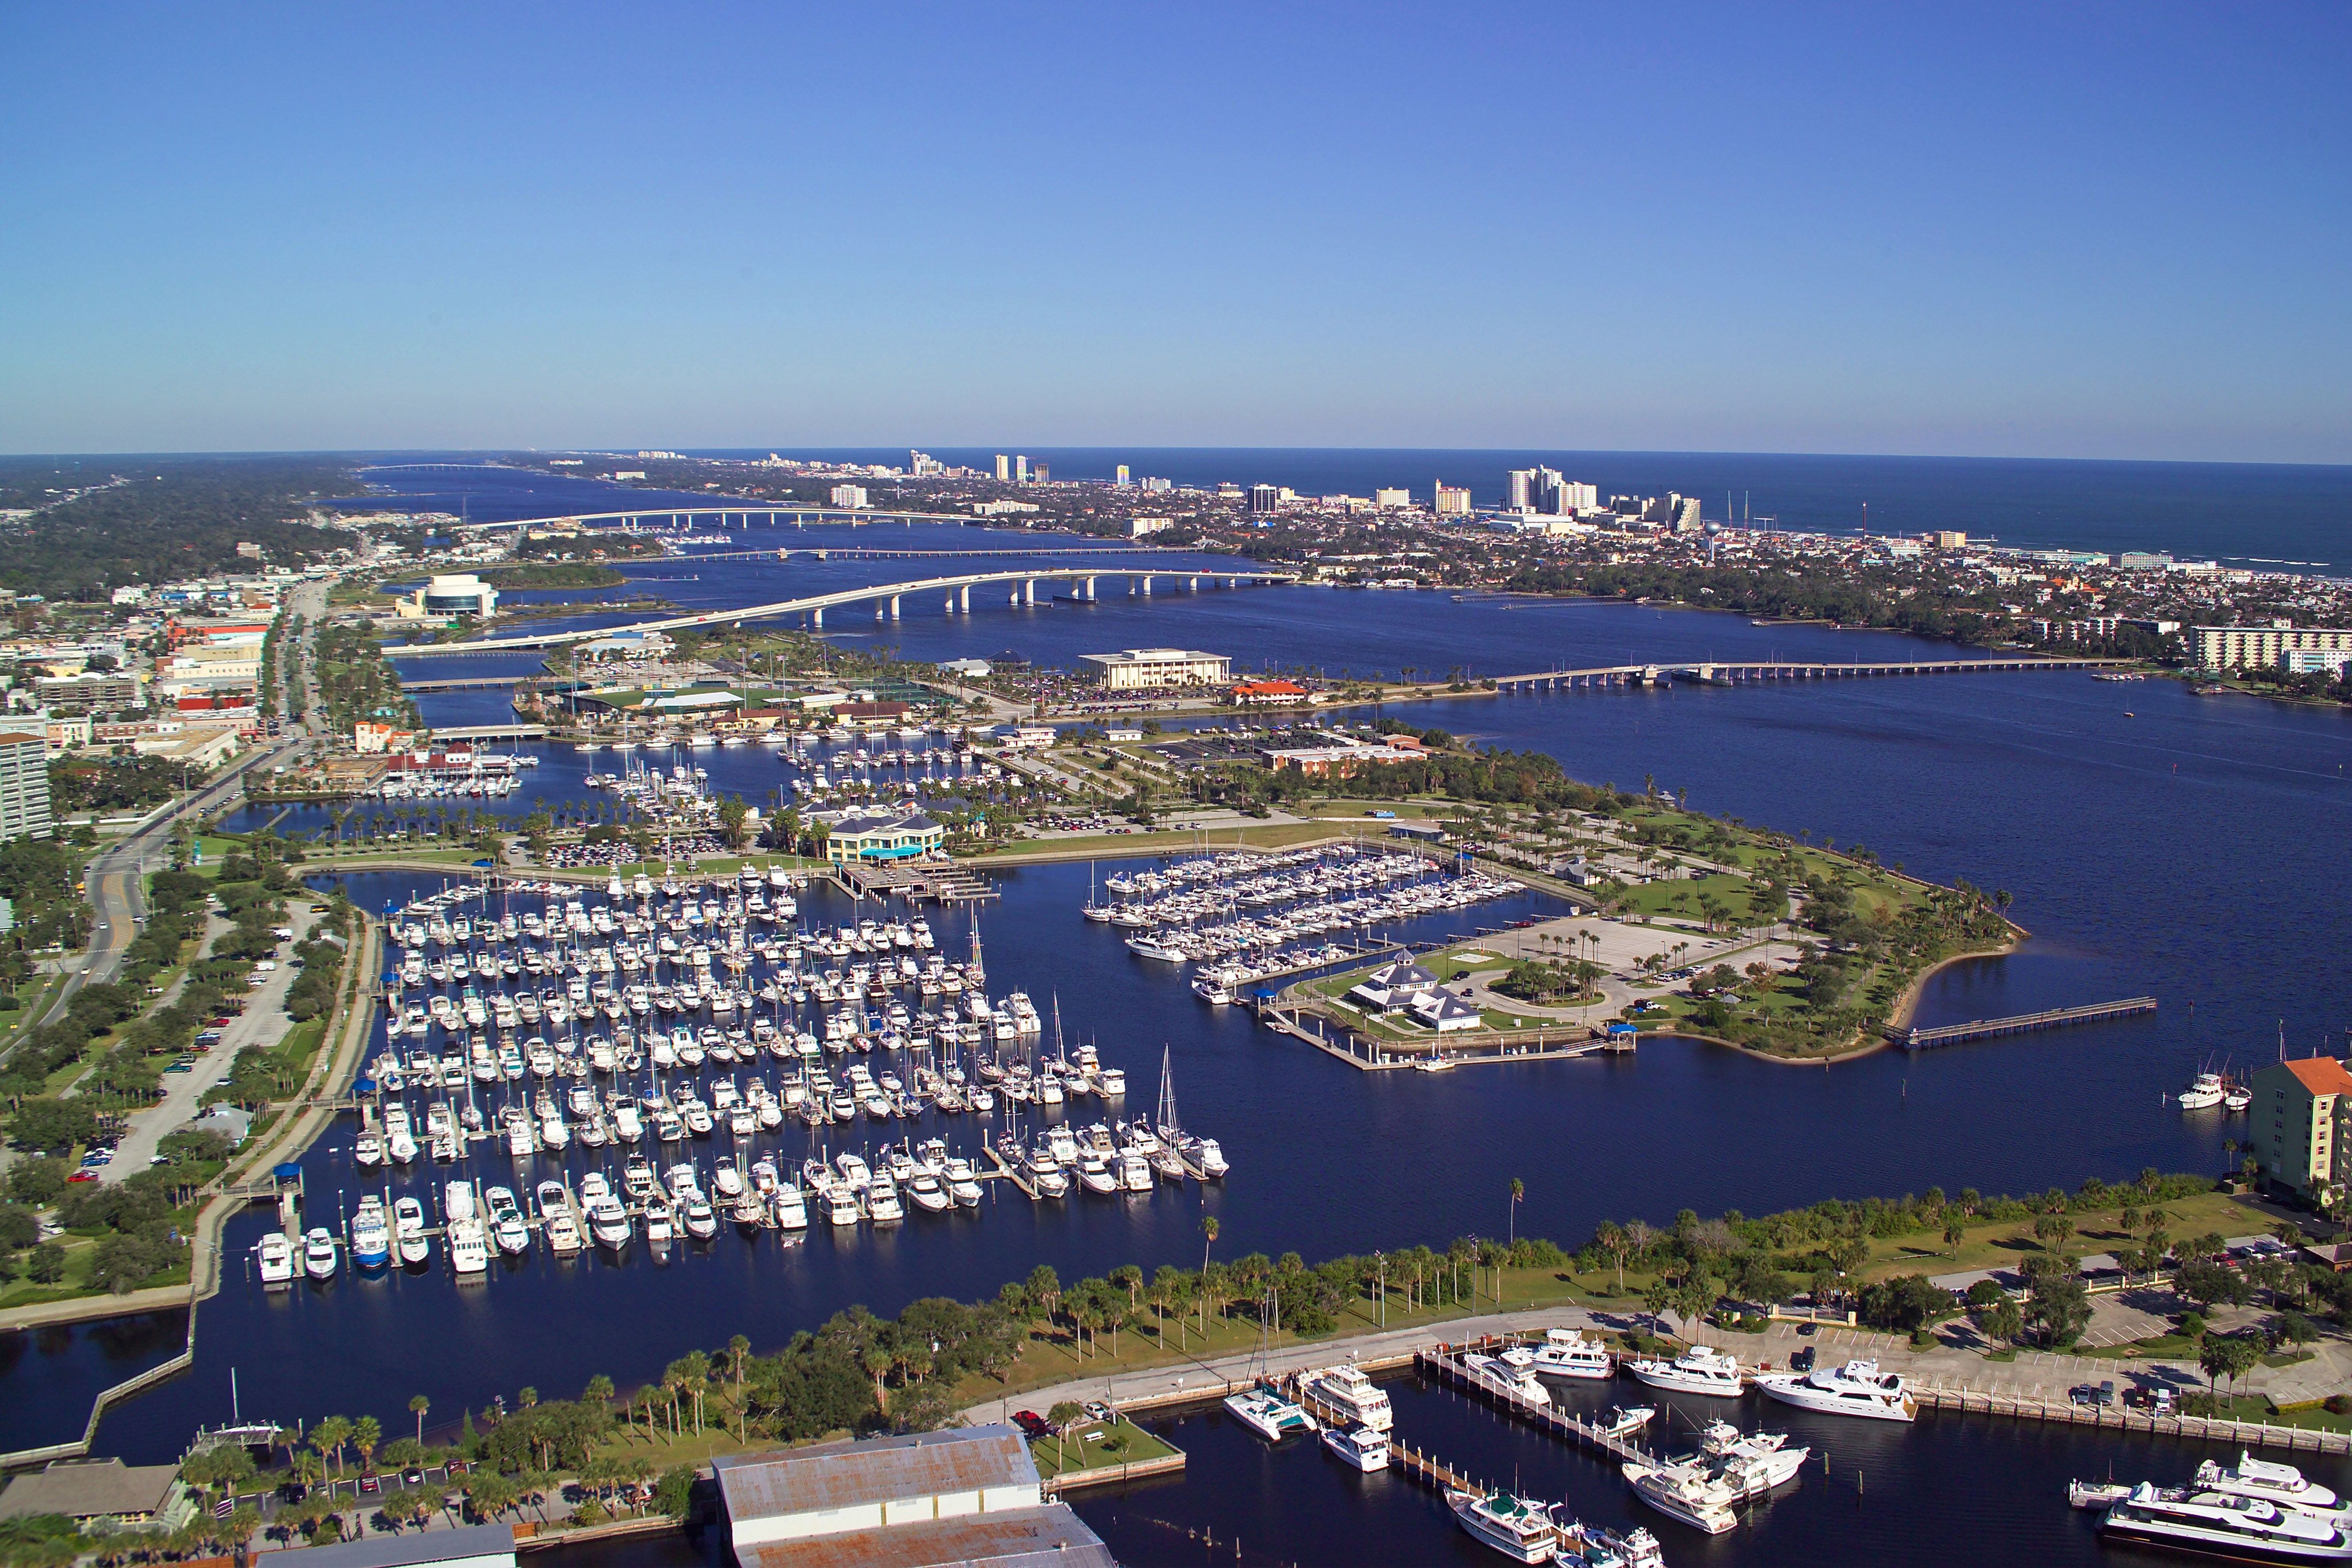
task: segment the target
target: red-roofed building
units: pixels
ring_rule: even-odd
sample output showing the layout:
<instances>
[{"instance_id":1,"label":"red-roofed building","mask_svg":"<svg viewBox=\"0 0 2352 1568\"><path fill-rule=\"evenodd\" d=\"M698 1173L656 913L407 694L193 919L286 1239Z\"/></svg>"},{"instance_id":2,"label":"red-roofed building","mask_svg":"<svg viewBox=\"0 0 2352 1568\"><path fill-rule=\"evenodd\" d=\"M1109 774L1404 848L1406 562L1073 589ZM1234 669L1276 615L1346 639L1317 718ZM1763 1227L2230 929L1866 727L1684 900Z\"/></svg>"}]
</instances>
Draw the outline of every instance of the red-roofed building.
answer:
<instances>
[{"instance_id":1,"label":"red-roofed building","mask_svg":"<svg viewBox=\"0 0 2352 1568\"><path fill-rule=\"evenodd\" d=\"M2346 1181L2347 1121L2352 1121L2352 1073L2340 1059L2325 1056L2281 1061L2263 1068L2252 1076L2248 1141L2266 1179L2314 1198L2323 1197Z\"/></svg>"},{"instance_id":2,"label":"red-roofed building","mask_svg":"<svg viewBox=\"0 0 2352 1568\"><path fill-rule=\"evenodd\" d=\"M1239 683L1232 689L1232 700L1238 705L1291 705L1318 700L1319 696L1295 683L1282 679Z\"/></svg>"}]
</instances>

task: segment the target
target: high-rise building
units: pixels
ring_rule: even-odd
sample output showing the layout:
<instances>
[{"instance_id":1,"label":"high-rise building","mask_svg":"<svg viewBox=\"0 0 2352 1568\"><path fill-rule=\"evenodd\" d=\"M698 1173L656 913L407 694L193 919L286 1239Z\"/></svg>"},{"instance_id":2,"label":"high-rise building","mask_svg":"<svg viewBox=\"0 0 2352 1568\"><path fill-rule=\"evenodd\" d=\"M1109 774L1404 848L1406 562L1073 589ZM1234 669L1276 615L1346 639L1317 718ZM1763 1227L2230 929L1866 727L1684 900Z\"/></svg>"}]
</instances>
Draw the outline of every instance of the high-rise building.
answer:
<instances>
[{"instance_id":1,"label":"high-rise building","mask_svg":"<svg viewBox=\"0 0 2352 1568\"><path fill-rule=\"evenodd\" d=\"M1115 483L1117 487L1122 489L1129 488L1130 484L1129 467L1125 464L1117 465Z\"/></svg>"},{"instance_id":2,"label":"high-rise building","mask_svg":"<svg viewBox=\"0 0 2352 1568\"><path fill-rule=\"evenodd\" d=\"M1381 509L1401 509L1409 507L1412 504L1409 490L1402 488L1376 488L1373 499L1375 506Z\"/></svg>"},{"instance_id":3,"label":"high-rise building","mask_svg":"<svg viewBox=\"0 0 2352 1568\"><path fill-rule=\"evenodd\" d=\"M1514 470L1507 471L1505 504L1506 510L1520 511L1532 510L1536 504L1536 482L1540 469Z\"/></svg>"},{"instance_id":4,"label":"high-rise building","mask_svg":"<svg viewBox=\"0 0 2352 1568\"><path fill-rule=\"evenodd\" d=\"M1438 517L1467 517L1471 510L1471 491L1466 488L1446 487L1441 479L1433 482L1433 512Z\"/></svg>"},{"instance_id":5,"label":"high-rise building","mask_svg":"<svg viewBox=\"0 0 2352 1568\"><path fill-rule=\"evenodd\" d=\"M945 464L923 452L910 450L910 472L915 477L935 477L945 472Z\"/></svg>"},{"instance_id":6,"label":"high-rise building","mask_svg":"<svg viewBox=\"0 0 2352 1568\"><path fill-rule=\"evenodd\" d=\"M1033 482L1043 484L1050 481L1050 466L1047 462L1040 461L1031 466L1029 477Z\"/></svg>"},{"instance_id":7,"label":"high-rise building","mask_svg":"<svg viewBox=\"0 0 2352 1568\"><path fill-rule=\"evenodd\" d=\"M53 829L47 769L47 745L44 735L13 731L0 734L0 841L27 836L47 838Z\"/></svg>"},{"instance_id":8,"label":"high-rise building","mask_svg":"<svg viewBox=\"0 0 2352 1568\"><path fill-rule=\"evenodd\" d=\"M1703 526L1700 500L1695 497L1678 497L1678 511L1675 521L1677 531L1699 531Z\"/></svg>"},{"instance_id":9,"label":"high-rise building","mask_svg":"<svg viewBox=\"0 0 2352 1568\"><path fill-rule=\"evenodd\" d=\"M1147 477L1139 480L1139 488L1147 493L1169 493L1172 489L1172 481L1165 478Z\"/></svg>"},{"instance_id":10,"label":"high-rise building","mask_svg":"<svg viewBox=\"0 0 2352 1568\"><path fill-rule=\"evenodd\" d=\"M994 460L995 477L1000 482L1009 480L1011 477L1011 459L1007 455L997 454Z\"/></svg>"},{"instance_id":11,"label":"high-rise building","mask_svg":"<svg viewBox=\"0 0 2352 1568\"><path fill-rule=\"evenodd\" d=\"M834 506L855 509L865 508L869 504L868 492L865 487L850 484L834 486L831 491L831 501Z\"/></svg>"},{"instance_id":12,"label":"high-rise building","mask_svg":"<svg viewBox=\"0 0 2352 1568\"><path fill-rule=\"evenodd\" d=\"M1271 513L1276 510L1281 498L1281 489L1271 484L1261 483L1251 486L1248 498L1249 510L1253 513Z\"/></svg>"},{"instance_id":13,"label":"high-rise building","mask_svg":"<svg viewBox=\"0 0 2352 1568\"><path fill-rule=\"evenodd\" d=\"M1013 459L1015 482L1028 483L1030 477L1028 458L1024 455L1016 455Z\"/></svg>"}]
</instances>

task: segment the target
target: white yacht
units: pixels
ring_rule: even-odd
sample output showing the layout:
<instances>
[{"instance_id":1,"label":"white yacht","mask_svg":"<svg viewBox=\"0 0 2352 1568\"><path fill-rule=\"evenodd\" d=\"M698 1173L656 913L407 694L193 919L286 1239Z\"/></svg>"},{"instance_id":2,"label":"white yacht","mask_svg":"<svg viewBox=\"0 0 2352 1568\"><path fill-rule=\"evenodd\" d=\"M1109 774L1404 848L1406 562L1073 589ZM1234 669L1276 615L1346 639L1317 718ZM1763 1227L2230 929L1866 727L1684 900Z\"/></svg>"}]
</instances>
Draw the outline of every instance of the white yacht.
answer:
<instances>
[{"instance_id":1,"label":"white yacht","mask_svg":"<svg viewBox=\"0 0 2352 1568\"><path fill-rule=\"evenodd\" d=\"M1875 1360L1851 1360L1833 1371L1759 1374L1754 1379L1758 1388L1769 1396L1804 1409L1907 1423L1916 1418L1916 1404L1898 1373L1882 1373Z\"/></svg>"},{"instance_id":2,"label":"white yacht","mask_svg":"<svg viewBox=\"0 0 2352 1568\"><path fill-rule=\"evenodd\" d=\"M424 1218L421 1204L413 1196L404 1196L394 1201L393 1212L394 1233L400 1259L404 1266L423 1265L429 1256L429 1241L425 1234Z\"/></svg>"},{"instance_id":3,"label":"white yacht","mask_svg":"<svg viewBox=\"0 0 2352 1568\"><path fill-rule=\"evenodd\" d=\"M257 1247L257 1268L260 1279L265 1287L278 1289L291 1284L297 1267L292 1244L281 1231L271 1231L262 1237Z\"/></svg>"},{"instance_id":4,"label":"white yacht","mask_svg":"<svg viewBox=\"0 0 2352 1568\"><path fill-rule=\"evenodd\" d=\"M1518 1563L1539 1564L1553 1562L1559 1534L1549 1508L1504 1490L1483 1493L1447 1489L1446 1500L1463 1529L1475 1539Z\"/></svg>"},{"instance_id":5,"label":"white yacht","mask_svg":"<svg viewBox=\"0 0 2352 1568\"><path fill-rule=\"evenodd\" d=\"M1472 1353L1461 1357L1462 1367L1472 1382L1489 1391L1539 1406L1549 1406L1549 1394L1530 1367L1517 1365L1500 1357Z\"/></svg>"},{"instance_id":6,"label":"white yacht","mask_svg":"<svg viewBox=\"0 0 2352 1568\"><path fill-rule=\"evenodd\" d=\"M1750 1497L1761 1496L1797 1479L1811 1452L1807 1447L1789 1445L1786 1435L1766 1433L1744 1434L1730 1423L1717 1418L1701 1429L1700 1452L1694 1462L1711 1468L1718 1477Z\"/></svg>"},{"instance_id":7,"label":"white yacht","mask_svg":"<svg viewBox=\"0 0 2352 1568\"><path fill-rule=\"evenodd\" d=\"M1671 1518L1710 1534L1720 1534L1734 1529L1737 1522L1732 1505L1743 1495L1730 1484L1690 1466L1659 1466L1627 1461L1621 1471L1640 1500Z\"/></svg>"},{"instance_id":8,"label":"white yacht","mask_svg":"<svg viewBox=\"0 0 2352 1568\"><path fill-rule=\"evenodd\" d=\"M806 1205L802 1190L794 1184L779 1186L772 1197L772 1205L775 1220L780 1228L790 1230L806 1229L808 1223Z\"/></svg>"},{"instance_id":9,"label":"white yacht","mask_svg":"<svg viewBox=\"0 0 2352 1568\"><path fill-rule=\"evenodd\" d=\"M2305 1478L2296 1467L2259 1460L2243 1449L2235 1467L2226 1467L2211 1458L2201 1463L2194 1478L2197 1488L2263 1498L2308 1510L2331 1510L2340 1507L2339 1494Z\"/></svg>"},{"instance_id":10,"label":"white yacht","mask_svg":"<svg viewBox=\"0 0 2352 1568\"><path fill-rule=\"evenodd\" d=\"M1544 1343L1534 1350L1532 1364L1535 1371L1545 1375L1566 1378L1605 1380L1614 1375L1615 1361L1612 1352L1598 1339L1587 1339L1580 1330L1551 1329L1547 1331Z\"/></svg>"},{"instance_id":11,"label":"white yacht","mask_svg":"<svg viewBox=\"0 0 2352 1568\"><path fill-rule=\"evenodd\" d=\"M2177 1103L2183 1109L2209 1109L2222 1103L2227 1094L2227 1087L2220 1074L2209 1071L2198 1073L2189 1089L2182 1091L2177 1096Z\"/></svg>"},{"instance_id":12,"label":"white yacht","mask_svg":"<svg viewBox=\"0 0 2352 1568\"><path fill-rule=\"evenodd\" d=\"M1390 1431L1394 1419L1388 1396L1353 1364L1342 1364L1307 1373L1302 1382L1303 1392L1338 1414L1344 1420L1381 1432Z\"/></svg>"},{"instance_id":13,"label":"white yacht","mask_svg":"<svg viewBox=\"0 0 2352 1568\"><path fill-rule=\"evenodd\" d=\"M1552 1513L1559 1532L1554 1561L1564 1568L1664 1568L1664 1552L1655 1536L1646 1529L1636 1528L1622 1534L1574 1520L1564 1503L1553 1505Z\"/></svg>"},{"instance_id":14,"label":"white yacht","mask_svg":"<svg viewBox=\"0 0 2352 1568\"><path fill-rule=\"evenodd\" d=\"M1190 962L1190 954L1171 940L1148 935L1139 935L1128 940L1126 945L1140 957L1163 963L1182 963Z\"/></svg>"},{"instance_id":15,"label":"white yacht","mask_svg":"<svg viewBox=\"0 0 2352 1568\"><path fill-rule=\"evenodd\" d=\"M1263 1437L1276 1442L1295 1433L1313 1433L1318 1429L1318 1422L1301 1406L1286 1399L1270 1386L1260 1384L1224 1397L1223 1407L1238 1420Z\"/></svg>"},{"instance_id":16,"label":"white yacht","mask_svg":"<svg viewBox=\"0 0 2352 1568\"><path fill-rule=\"evenodd\" d=\"M331 1278L337 1270L339 1260L338 1246L331 1232L323 1227L313 1227L305 1237L302 1256L303 1268L311 1279L322 1280Z\"/></svg>"},{"instance_id":17,"label":"white yacht","mask_svg":"<svg viewBox=\"0 0 2352 1568\"><path fill-rule=\"evenodd\" d=\"M371 1194L361 1197L351 1227L351 1249L354 1266L362 1268L381 1268L389 1262L391 1251L390 1230L381 1198Z\"/></svg>"},{"instance_id":18,"label":"white yacht","mask_svg":"<svg viewBox=\"0 0 2352 1568\"><path fill-rule=\"evenodd\" d=\"M1629 1369L1640 1382L1671 1392L1724 1397L1738 1397L1744 1389L1736 1357L1708 1346L1694 1345L1671 1363L1652 1359L1640 1359L1629 1363Z\"/></svg>"},{"instance_id":19,"label":"white yacht","mask_svg":"<svg viewBox=\"0 0 2352 1568\"><path fill-rule=\"evenodd\" d=\"M1325 1428L1321 1437L1325 1446L1346 1463L1361 1472L1369 1473L1387 1468L1390 1459L1390 1441L1386 1434L1358 1426L1334 1426Z\"/></svg>"},{"instance_id":20,"label":"white yacht","mask_svg":"<svg viewBox=\"0 0 2352 1568\"><path fill-rule=\"evenodd\" d=\"M2267 1499L2241 1493L2184 1489L2161 1489L2143 1483L2106 1510L2099 1527L2102 1536L2235 1561L2288 1563L2342 1563L2352 1559L2352 1541L2339 1517L2307 1512Z\"/></svg>"}]
</instances>

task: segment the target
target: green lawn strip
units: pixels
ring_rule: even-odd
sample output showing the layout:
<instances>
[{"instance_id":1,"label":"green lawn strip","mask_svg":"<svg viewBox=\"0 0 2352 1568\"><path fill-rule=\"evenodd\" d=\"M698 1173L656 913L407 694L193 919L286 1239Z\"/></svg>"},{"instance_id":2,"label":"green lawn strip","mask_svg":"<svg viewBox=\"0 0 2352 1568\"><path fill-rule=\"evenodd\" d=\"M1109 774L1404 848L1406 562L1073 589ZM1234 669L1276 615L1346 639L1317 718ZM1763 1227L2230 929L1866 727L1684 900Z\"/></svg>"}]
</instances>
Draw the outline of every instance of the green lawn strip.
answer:
<instances>
[{"instance_id":1,"label":"green lawn strip","mask_svg":"<svg viewBox=\"0 0 2352 1568\"><path fill-rule=\"evenodd\" d=\"M1073 1427L1059 1436L1033 1439L1029 1445L1042 1475L1049 1478L1173 1457L1179 1450L1123 1416L1108 1423L1089 1422Z\"/></svg>"}]
</instances>

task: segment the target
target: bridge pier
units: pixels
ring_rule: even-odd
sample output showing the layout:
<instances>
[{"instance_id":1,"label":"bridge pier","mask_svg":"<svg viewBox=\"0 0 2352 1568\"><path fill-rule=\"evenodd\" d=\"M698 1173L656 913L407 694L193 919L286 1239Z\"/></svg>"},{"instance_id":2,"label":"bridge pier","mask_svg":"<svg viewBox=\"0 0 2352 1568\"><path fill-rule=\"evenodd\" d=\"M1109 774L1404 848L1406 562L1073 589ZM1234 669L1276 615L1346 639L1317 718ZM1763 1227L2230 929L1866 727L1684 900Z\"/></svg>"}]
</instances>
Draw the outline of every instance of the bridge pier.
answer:
<instances>
[{"instance_id":1,"label":"bridge pier","mask_svg":"<svg viewBox=\"0 0 2352 1568\"><path fill-rule=\"evenodd\" d=\"M1195 574L1187 579L1187 591L1196 595L1200 590L1200 577Z\"/></svg>"},{"instance_id":2,"label":"bridge pier","mask_svg":"<svg viewBox=\"0 0 2352 1568\"><path fill-rule=\"evenodd\" d=\"M822 605L813 609L811 613L811 623L813 629L822 630L824 623L823 619L824 612Z\"/></svg>"},{"instance_id":3,"label":"bridge pier","mask_svg":"<svg viewBox=\"0 0 2352 1568\"><path fill-rule=\"evenodd\" d=\"M1094 602L1097 599L1096 576L1089 575L1083 578L1083 592L1081 596L1087 602Z\"/></svg>"},{"instance_id":4,"label":"bridge pier","mask_svg":"<svg viewBox=\"0 0 2352 1568\"><path fill-rule=\"evenodd\" d=\"M971 584L965 584L960 590L959 597L960 603L959 606L961 613L967 615L971 614Z\"/></svg>"},{"instance_id":5,"label":"bridge pier","mask_svg":"<svg viewBox=\"0 0 2352 1568\"><path fill-rule=\"evenodd\" d=\"M887 619L895 621L900 618L900 595L893 594L887 600Z\"/></svg>"},{"instance_id":6,"label":"bridge pier","mask_svg":"<svg viewBox=\"0 0 2352 1568\"><path fill-rule=\"evenodd\" d=\"M1150 574L1147 574L1140 578L1140 589L1142 596L1152 596L1152 578Z\"/></svg>"},{"instance_id":7,"label":"bridge pier","mask_svg":"<svg viewBox=\"0 0 2352 1568\"><path fill-rule=\"evenodd\" d=\"M1021 589L1021 602L1025 605L1034 606L1036 601L1037 581L1033 578L1025 581Z\"/></svg>"}]
</instances>

